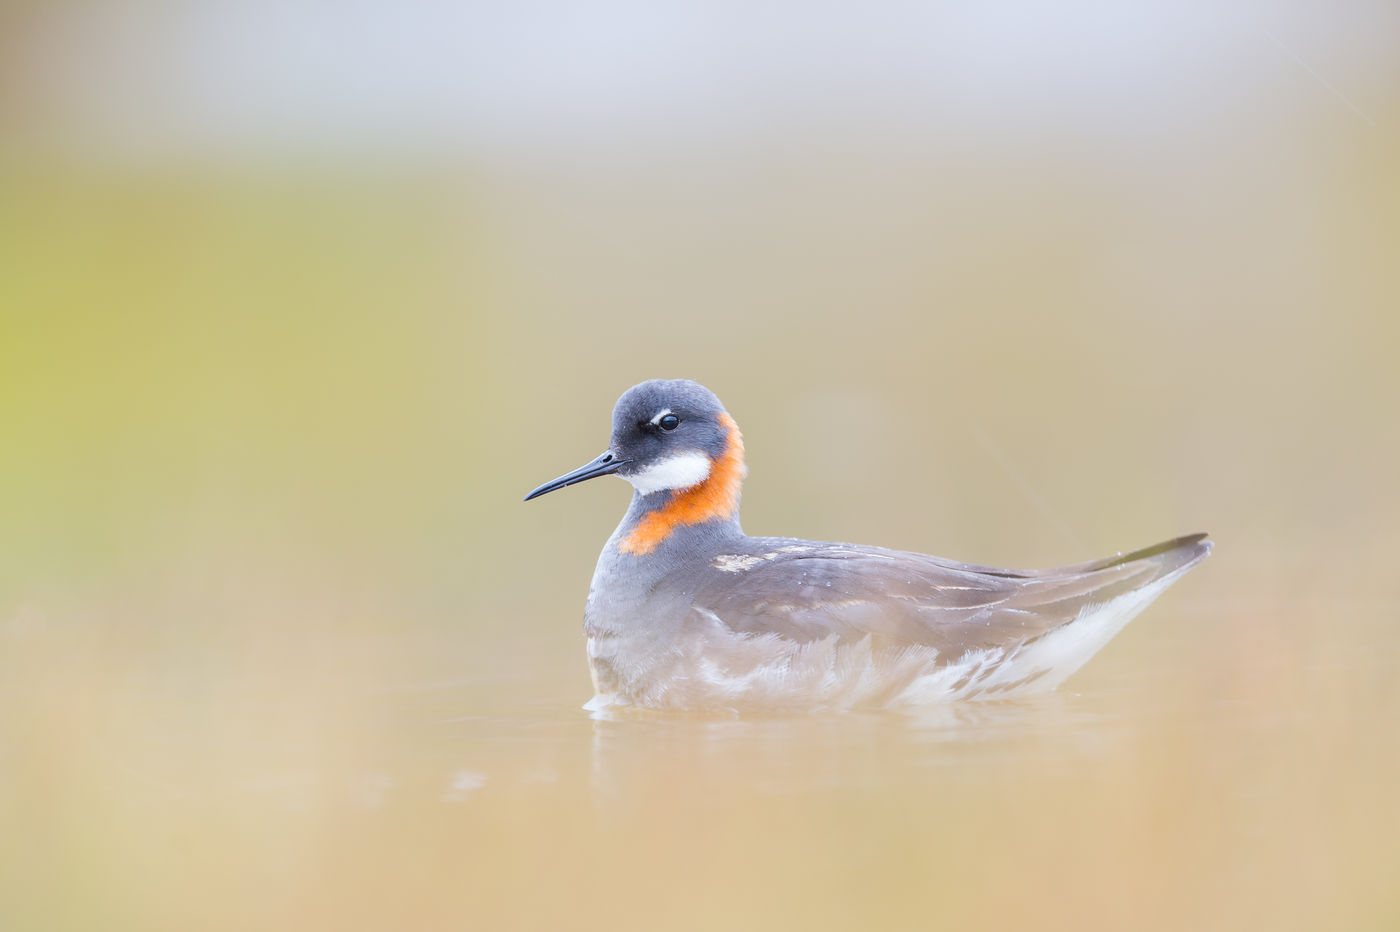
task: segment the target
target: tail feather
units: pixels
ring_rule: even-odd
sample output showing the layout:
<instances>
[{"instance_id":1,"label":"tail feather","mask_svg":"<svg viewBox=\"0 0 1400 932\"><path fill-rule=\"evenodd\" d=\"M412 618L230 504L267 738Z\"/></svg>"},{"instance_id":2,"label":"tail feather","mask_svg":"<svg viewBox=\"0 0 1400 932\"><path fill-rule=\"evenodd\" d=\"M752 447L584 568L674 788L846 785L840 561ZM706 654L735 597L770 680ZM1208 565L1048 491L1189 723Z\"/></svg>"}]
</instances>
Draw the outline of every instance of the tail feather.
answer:
<instances>
[{"instance_id":1,"label":"tail feather","mask_svg":"<svg viewBox=\"0 0 1400 932\"><path fill-rule=\"evenodd\" d=\"M1208 555L1214 545L1203 534L1193 534L1111 558L1052 571L1055 575L1064 574L1070 579L1093 580L1096 576L1107 577L1102 584L1057 604L1058 609L1077 608L1065 621L1026 641L1021 652L1013 657L1007 666L1022 675L1035 674L1039 688L1053 688L1078 669L1130 621L1185 572Z\"/></svg>"},{"instance_id":2,"label":"tail feather","mask_svg":"<svg viewBox=\"0 0 1400 932\"><path fill-rule=\"evenodd\" d=\"M1204 532L1180 537L1123 554L1044 571L1045 575L1053 576L1092 573L1139 562L1152 561L1157 565L1156 577L1161 577L1189 567L1203 559L1211 552L1213 545Z\"/></svg>"}]
</instances>

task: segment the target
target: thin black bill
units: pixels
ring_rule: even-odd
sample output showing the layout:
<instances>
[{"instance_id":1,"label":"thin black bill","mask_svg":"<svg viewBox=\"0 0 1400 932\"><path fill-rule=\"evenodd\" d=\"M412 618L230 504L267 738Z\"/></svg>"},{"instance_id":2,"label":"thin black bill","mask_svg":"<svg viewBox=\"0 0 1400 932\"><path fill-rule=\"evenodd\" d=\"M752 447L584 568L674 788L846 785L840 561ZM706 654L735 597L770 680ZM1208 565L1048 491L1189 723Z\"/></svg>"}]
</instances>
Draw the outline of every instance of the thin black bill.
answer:
<instances>
[{"instance_id":1,"label":"thin black bill","mask_svg":"<svg viewBox=\"0 0 1400 932\"><path fill-rule=\"evenodd\" d=\"M624 464L610 451L604 453L587 464L540 486L527 495L523 501L529 501L550 492L594 478L615 473Z\"/></svg>"}]
</instances>

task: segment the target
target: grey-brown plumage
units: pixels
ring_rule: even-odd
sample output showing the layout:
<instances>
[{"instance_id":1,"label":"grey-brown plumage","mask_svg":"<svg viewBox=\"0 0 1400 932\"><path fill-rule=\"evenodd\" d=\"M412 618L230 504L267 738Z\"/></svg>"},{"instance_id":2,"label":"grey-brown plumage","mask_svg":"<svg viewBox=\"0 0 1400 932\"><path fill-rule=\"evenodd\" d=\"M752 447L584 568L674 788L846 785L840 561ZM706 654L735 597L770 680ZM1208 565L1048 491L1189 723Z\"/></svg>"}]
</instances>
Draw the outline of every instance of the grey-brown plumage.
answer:
<instances>
[{"instance_id":1,"label":"grey-brown plumage","mask_svg":"<svg viewBox=\"0 0 1400 932\"><path fill-rule=\"evenodd\" d=\"M1119 556L1050 570L1010 570L873 547L744 535L738 521L738 493L744 470L740 432L713 394L692 381L652 381L633 387L617 402L610 450L588 465L536 490L531 497L598 475L619 473L637 488L630 507L601 554L584 614L590 664L598 694L589 707L625 705L678 708L903 705L1052 688L1073 672L1166 587L1211 551L1201 533Z\"/></svg>"},{"instance_id":2,"label":"grey-brown plumage","mask_svg":"<svg viewBox=\"0 0 1400 932\"><path fill-rule=\"evenodd\" d=\"M844 640L869 634L897 642L935 647L944 658L969 650L994 648L1042 634L1077 618L1086 605L1108 602L1204 558L1210 547L1199 533L1122 556L1049 570L1020 571L959 563L921 554L854 545L820 543L782 538L745 538L739 554L717 555L699 579L692 604L716 613L734 630L747 633L773 632L802 643L835 634Z\"/></svg>"}]
</instances>

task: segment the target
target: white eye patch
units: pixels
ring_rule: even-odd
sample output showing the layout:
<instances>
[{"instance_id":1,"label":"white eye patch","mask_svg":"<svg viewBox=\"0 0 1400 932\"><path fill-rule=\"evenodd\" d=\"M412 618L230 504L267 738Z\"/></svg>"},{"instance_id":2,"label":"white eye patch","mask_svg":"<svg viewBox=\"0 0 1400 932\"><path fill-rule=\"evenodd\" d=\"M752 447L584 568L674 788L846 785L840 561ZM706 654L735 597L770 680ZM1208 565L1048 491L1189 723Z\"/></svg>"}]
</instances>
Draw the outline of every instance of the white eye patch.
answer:
<instances>
[{"instance_id":1,"label":"white eye patch","mask_svg":"<svg viewBox=\"0 0 1400 932\"><path fill-rule=\"evenodd\" d=\"M697 450L667 458L643 469L632 475L624 477L644 496L658 491L686 489L699 484L709 477L712 466L710 458ZM659 417L669 412L664 410Z\"/></svg>"},{"instance_id":2,"label":"white eye patch","mask_svg":"<svg viewBox=\"0 0 1400 932\"><path fill-rule=\"evenodd\" d=\"M672 413L671 409L667 408L662 408L649 422L654 426L658 425L662 418Z\"/></svg>"}]
</instances>

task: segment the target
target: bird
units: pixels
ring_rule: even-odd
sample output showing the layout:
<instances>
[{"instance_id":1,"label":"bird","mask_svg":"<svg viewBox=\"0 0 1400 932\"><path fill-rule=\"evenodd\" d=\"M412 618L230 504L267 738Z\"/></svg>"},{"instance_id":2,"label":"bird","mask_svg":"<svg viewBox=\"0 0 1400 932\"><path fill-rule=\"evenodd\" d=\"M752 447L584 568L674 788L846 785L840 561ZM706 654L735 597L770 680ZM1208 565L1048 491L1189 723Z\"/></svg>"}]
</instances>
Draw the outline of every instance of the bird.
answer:
<instances>
[{"instance_id":1,"label":"bird","mask_svg":"<svg viewBox=\"0 0 1400 932\"><path fill-rule=\"evenodd\" d=\"M583 613L586 648L595 695L583 708L595 713L636 708L671 711L912 708L952 701L1013 697L1053 690L1213 548L1206 534L1192 534L1113 557L1051 569L1013 570L870 546L746 535L740 525L740 489L747 472L740 428L714 393L693 380L643 380L623 393L614 407L609 448L592 461L532 490L524 501L598 477L618 475L634 487L630 505L599 556Z\"/></svg>"}]
</instances>

